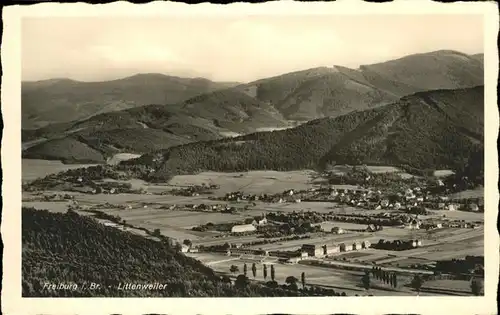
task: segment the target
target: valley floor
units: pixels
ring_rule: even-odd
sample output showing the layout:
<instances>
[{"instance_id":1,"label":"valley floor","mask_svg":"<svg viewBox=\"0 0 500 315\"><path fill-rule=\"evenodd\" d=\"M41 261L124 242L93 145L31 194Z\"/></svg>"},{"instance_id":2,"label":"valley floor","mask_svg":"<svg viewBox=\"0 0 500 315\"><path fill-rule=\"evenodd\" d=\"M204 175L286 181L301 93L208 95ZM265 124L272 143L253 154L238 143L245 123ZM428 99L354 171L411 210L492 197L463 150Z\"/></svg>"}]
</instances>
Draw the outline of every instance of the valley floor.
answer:
<instances>
[{"instance_id":1,"label":"valley floor","mask_svg":"<svg viewBox=\"0 0 500 315\"><path fill-rule=\"evenodd\" d=\"M208 172L195 175L176 176L169 183L152 185L136 180L134 184L143 188L151 194L102 194L64 193L73 196L71 200L43 201L40 196L61 193L56 191L47 191L37 194L23 191L23 206L64 213L70 204L78 203L80 207L79 214L96 215L87 209L96 209L103 213L119 217L128 227L99 218L102 223L155 239L144 230L152 231L156 230L163 235L180 241L189 240L196 246L211 246L229 243L248 243L262 241L257 235L234 236L215 231L196 231L191 228L210 222L214 224L238 222L267 213L275 212L290 213L303 210L328 213L335 210L341 213L364 213L368 211L354 207L332 208L331 202L269 203L257 201L252 205L248 202L229 202L238 210L234 213L206 212L174 209L169 211L168 206L199 205L210 205L221 204L213 197L220 197L230 192L241 191L251 194L269 194L280 193L288 189L305 190L316 187L321 180L313 171L281 172L259 171L244 173L222 173ZM186 254L199 260L219 273L234 277L229 268L235 264L242 273L244 264L248 264L248 276L250 280L265 281L262 272L263 264L276 266L276 281L282 285L289 275L299 279L304 271L307 285L323 286L352 295L416 295L415 291L407 286L411 280L413 266L433 265L439 259L463 258L468 255L484 256L484 227L475 229L443 228L436 231L410 230L397 227L386 227L381 231L372 232L356 231L366 228L366 224L358 224L338 222L322 222L322 231L328 231L335 226L347 230L346 234L338 235L322 232L310 233L308 239L284 240L275 239L267 244L248 245L248 249L260 249L270 251L291 251L299 249L303 244L316 244L369 241L373 244L381 239L390 240L409 238L423 240L423 246L412 250L396 251L368 249L343 253L336 253L320 259L321 265L308 264L307 260L292 264L284 264L270 257L263 260L259 257L240 255L232 256L211 252L190 252ZM469 281L453 280L433 280L425 284L420 295L470 295ZM393 271L401 271L396 289L373 278L370 291L366 291L360 284L365 269L371 269L375 264ZM212 195L188 196L158 195L162 191L204 183L218 185ZM63 170L58 163L32 163L23 163L23 179L29 180ZM484 222L484 213L453 211L446 215L465 222ZM250 268L254 262L258 271L254 279ZM438 218L442 216L441 212L433 211L428 216Z\"/></svg>"}]
</instances>

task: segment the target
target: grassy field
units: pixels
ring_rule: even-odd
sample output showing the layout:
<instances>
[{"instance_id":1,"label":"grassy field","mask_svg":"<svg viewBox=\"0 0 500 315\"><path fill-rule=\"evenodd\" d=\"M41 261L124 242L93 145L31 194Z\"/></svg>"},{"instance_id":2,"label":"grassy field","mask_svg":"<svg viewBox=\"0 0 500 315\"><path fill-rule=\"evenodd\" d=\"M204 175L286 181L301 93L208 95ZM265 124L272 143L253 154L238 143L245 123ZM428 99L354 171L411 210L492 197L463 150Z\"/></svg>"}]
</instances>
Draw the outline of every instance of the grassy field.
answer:
<instances>
[{"instance_id":1,"label":"grassy field","mask_svg":"<svg viewBox=\"0 0 500 315\"><path fill-rule=\"evenodd\" d=\"M484 213L476 212L461 211L457 210L458 211L435 210L428 210L430 214L423 216L425 215L419 216L423 219L430 218L442 218L444 214L446 219L455 220L463 220L467 222L476 222L474 221L484 222Z\"/></svg>"},{"instance_id":2,"label":"grassy field","mask_svg":"<svg viewBox=\"0 0 500 315\"><path fill-rule=\"evenodd\" d=\"M298 264L289 265L274 263L268 263L268 272L267 281L270 281L270 265L273 264L275 267L275 278L278 283L283 284L288 276L293 276L300 280L303 271L306 275L306 282L309 284L318 284L334 286L341 288L358 290L357 286L363 273L354 271L348 272L325 268L321 268L317 267ZM240 260L238 257L229 257L221 255L212 255L203 253L201 254L189 254L193 257L200 260L218 272L224 272L230 274L229 270L232 265L236 265L239 269L238 275L243 272L245 261ZM248 278L260 281L264 281L263 272L263 265L256 262L257 271L255 279L251 272L252 262L247 261L248 273Z\"/></svg>"},{"instance_id":3,"label":"grassy field","mask_svg":"<svg viewBox=\"0 0 500 315\"><path fill-rule=\"evenodd\" d=\"M44 210L48 210L52 212L60 213L64 213L66 212L68 208L69 202L66 201L54 202L30 201L26 202L24 202L21 204L25 207L32 207L36 209Z\"/></svg>"},{"instance_id":4,"label":"grassy field","mask_svg":"<svg viewBox=\"0 0 500 315\"><path fill-rule=\"evenodd\" d=\"M436 177L446 177L455 174L454 171L450 170L437 170L432 174Z\"/></svg>"},{"instance_id":5,"label":"grassy field","mask_svg":"<svg viewBox=\"0 0 500 315\"><path fill-rule=\"evenodd\" d=\"M107 164L114 165L115 165L121 162L122 161L124 161L140 157L140 155L139 154L125 153L120 153L116 154L107 160Z\"/></svg>"},{"instance_id":6,"label":"grassy field","mask_svg":"<svg viewBox=\"0 0 500 315\"><path fill-rule=\"evenodd\" d=\"M246 193L256 193L254 194L266 193L270 194L279 193L289 189L301 190L313 187L313 185L310 181L310 176L315 172L307 171L292 171L288 172L268 171L256 171L237 173L204 172L196 175L178 175L171 179L168 184L177 186L192 185L200 185L203 183L216 184L220 186L218 193L224 193L236 191L243 191Z\"/></svg>"},{"instance_id":7,"label":"grassy field","mask_svg":"<svg viewBox=\"0 0 500 315\"><path fill-rule=\"evenodd\" d=\"M290 203L270 203L272 204L257 202L255 207L251 208L257 211L274 212L291 212L296 211L294 212L307 211L313 211L321 213L328 213L333 211L331 203L325 202L312 202Z\"/></svg>"},{"instance_id":8,"label":"grassy field","mask_svg":"<svg viewBox=\"0 0 500 315\"><path fill-rule=\"evenodd\" d=\"M72 169L84 167L93 166L93 164L64 164L59 161L54 161L34 159L22 159L22 182L30 181L47 176L48 175Z\"/></svg>"},{"instance_id":9,"label":"grassy field","mask_svg":"<svg viewBox=\"0 0 500 315\"><path fill-rule=\"evenodd\" d=\"M302 272L304 272L306 279L306 285L317 285L331 288L338 292L344 292L350 296L370 294L376 296L392 296L396 295L400 296L417 295L409 289L402 285L410 280L401 274L399 278L400 285L395 292L387 286L378 285L378 281L372 279L373 286L367 293L361 286L361 278L364 273L361 271L343 270L332 268L327 268L310 265L298 264L282 264L275 262L268 262L267 265L268 276L265 280L263 276L263 264L255 261L215 254L201 253L190 253L188 255L201 261L215 270L230 275L230 268L233 264L238 267L238 272L231 275L235 276L243 273L245 263L247 264L248 270L247 276L252 280L260 281L270 281L270 265L274 265L275 269L275 279L280 284L284 284L287 276L293 276L299 280L298 286L301 287L300 281ZM253 262L256 264L256 276L254 279L251 269ZM435 296L440 294L422 292L420 296Z\"/></svg>"},{"instance_id":10,"label":"grassy field","mask_svg":"<svg viewBox=\"0 0 500 315\"><path fill-rule=\"evenodd\" d=\"M463 280L432 280L434 281L429 281L424 283L424 287L426 288L449 289L459 291L461 291L465 293L469 293L471 292L470 283L469 281Z\"/></svg>"},{"instance_id":11,"label":"grassy field","mask_svg":"<svg viewBox=\"0 0 500 315\"><path fill-rule=\"evenodd\" d=\"M460 198L458 199L465 198L484 198L484 188L482 187L470 190L468 190L452 194L449 195L449 198Z\"/></svg>"},{"instance_id":12,"label":"grassy field","mask_svg":"<svg viewBox=\"0 0 500 315\"><path fill-rule=\"evenodd\" d=\"M366 167L370 172L378 174L383 173L397 173L403 178L410 178L414 176L405 172L399 168L391 166L379 166L367 165ZM351 166L343 165L335 165L335 166L329 169L329 171L335 174L340 175L346 174L351 168Z\"/></svg>"},{"instance_id":13,"label":"grassy field","mask_svg":"<svg viewBox=\"0 0 500 315\"><path fill-rule=\"evenodd\" d=\"M320 224L321 228L321 229L327 232L330 232L332 228L337 227L341 228L345 230L364 230L368 227L367 226L366 224L360 224L344 222L324 222Z\"/></svg>"}]
</instances>

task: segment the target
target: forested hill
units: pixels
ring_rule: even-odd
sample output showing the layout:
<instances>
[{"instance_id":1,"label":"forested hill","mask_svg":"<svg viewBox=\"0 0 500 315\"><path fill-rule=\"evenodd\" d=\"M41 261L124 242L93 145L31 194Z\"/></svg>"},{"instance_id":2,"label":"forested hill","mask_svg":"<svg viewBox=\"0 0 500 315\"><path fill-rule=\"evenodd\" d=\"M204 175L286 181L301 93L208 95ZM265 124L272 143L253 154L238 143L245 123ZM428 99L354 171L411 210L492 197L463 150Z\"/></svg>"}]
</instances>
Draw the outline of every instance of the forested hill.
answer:
<instances>
[{"instance_id":1,"label":"forested hill","mask_svg":"<svg viewBox=\"0 0 500 315\"><path fill-rule=\"evenodd\" d=\"M484 92L482 86L473 88L454 90L442 90L418 93L404 98L397 102L380 108L348 114L334 118L318 119L292 129L262 133L256 133L234 138L216 141L198 142L170 148L159 153L145 155L126 164L146 165L154 168L155 172L151 173L150 179L164 179L178 173L192 173L205 170L226 171L265 170L263 169L288 170L321 167L328 163L358 163L392 165L407 165L420 169L446 169L458 167L467 161L470 151L483 150L484 108Z\"/></svg>"},{"instance_id":2,"label":"forested hill","mask_svg":"<svg viewBox=\"0 0 500 315\"><path fill-rule=\"evenodd\" d=\"M245 277L233 283L226 277L219 277L210 269L197 260L185 256L167 242L159 242L103 225L90 218L81 216L73 212L62 214L28 208L22 208L22 296L27 297L115 297L124 296L147 297L161 296L168 297L223 297L293 296L309 295L308 291L289 290L277 285L270 287L252 283ZM53 290L44 289L44 284L73 283L89 286L92 282L100 285L101 289ZM118 290L118 283L167 284L167 288L162 290Z\"/></svg>"},{"instance_id":3,"label":"forested hill","mask_svg":"<svg viewBox=\"0 0 500 315\"><path fill-rule=\"evenodd\" d=\"M214 82L201 78L184 78L153 73L144 73L121 79L102 82L83 82L67 79L54 79L31 82L22 82L22 121L23 129L30 129L42 127L50 124L84 119L98 114L122 110L150 104L175 104L201 94L237 85L237 83Z\"/></svg>"}]
</instances>

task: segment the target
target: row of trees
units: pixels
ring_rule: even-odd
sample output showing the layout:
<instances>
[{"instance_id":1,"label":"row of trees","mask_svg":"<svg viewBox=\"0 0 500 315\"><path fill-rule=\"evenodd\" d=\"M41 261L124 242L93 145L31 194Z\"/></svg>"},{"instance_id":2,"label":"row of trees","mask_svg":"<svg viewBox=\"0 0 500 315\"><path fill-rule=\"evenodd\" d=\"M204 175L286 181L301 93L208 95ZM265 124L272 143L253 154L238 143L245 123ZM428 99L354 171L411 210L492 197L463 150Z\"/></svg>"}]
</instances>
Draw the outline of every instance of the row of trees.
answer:
<instances>
[{"instance_id":1,"label":"row of trees","mask_svg":"<svg viewBox=\"0 0 500 315\"><path fill-rule=\"evenodd\" d=\"M372 274L374 278L392 286L392 287L396 288L398 284L397 280L397 276L396 273L388 273L390 272L384 270L379 267L373 267L372 270Z\"/></svg>"},{"instance_id":2,"label":"row of trees","mask_svg":"<svg viewBox=\"0 0 500 315\"><path fill-rule=\"evenodd\" d=\"M382 281L383 283L391 285L391 287L396 288L398 287L398 279L396 273L391 273L382 269L379 267L373 267L371 271L371 275L377 280ZM362 284L366 291L371 288L371 279L369 270L365 272L361 279ZM411 282L411 286L419 293L422 286L423 281L420 275L416 275Z\"/></svg>"},{"instance_id":3,"label":"row of trees","mask_svg":"<svg viewBox=\"0 0 500 315\"><path fill-rule=\"evenodd\" d=\"M285 282L291 286L296 287L299 280L295 276L290 276L286 278ZM271 281L275 282L275 265L270 265L270 273ZM268 268L266 264L263 264L262 271L264 280L267 280L268 272ZM255 263L252 263L251 271L254 279L256 278L257 274L257 268ZM302 288L304 289L306 285L306 279L305 272L302 272L301 276L301 280ZM230 272L234 274L235 273L239 272L239 267L233 264L230 268ZM243 275L247 276L247 272L248 270L246 262L243 266Z\"/></svg>"},{"instance_id":4,"label":"row of trees","mask_svg":"<svg viewBox=\"0 0 500 315\"><path fill-rule=\"evenodd\" d=\"M262 271L263 276L264 280L267 280L268 274L268 269L267 264L263 264ZM275 269L274 265L270 265L270 273L271 281L275 281ZM251 267L253 278L256 278L257 274L257 270L256 265L254 262ZM230 272L234 274L235 273L239 272L239 267L235 265L231 265L230 270ZM243 273L246 277L247 276L248 268L246 262L243 266ZM303 272L303 278L305 283L305 275Z\"/></svg>"},{"instance_id":5,"label":"row of trees","mask_svg":"<svg viewBox=\"0 0 500 315\"><path fill-rule=\"evenodd\" d=\"M306 275L304 271L301 274L300 280L294 276L289 276L285 278L285 284L281 287L292 291L299 291L306 296L316 295L323 296L346 296L345 292L337 293L331 289L327 289L315 286L308 286L306 282ZM276 279L275 265L270 265L270 281L267 281L268 275L268 268L266 264L263 264L262 269L262 273L266 287L278 288L279 286ZM250 283L248 277L248 267L246 263L243 266L243 273L236 276L235 285L239 287L248 285ZM257 268L255 263L252 263L251 269L253 278L257 278ZM233 275L240 271L238 265L231 265L230 271ZM300 283L301 288L298 287Z\"/></svg>"}]
</instances>

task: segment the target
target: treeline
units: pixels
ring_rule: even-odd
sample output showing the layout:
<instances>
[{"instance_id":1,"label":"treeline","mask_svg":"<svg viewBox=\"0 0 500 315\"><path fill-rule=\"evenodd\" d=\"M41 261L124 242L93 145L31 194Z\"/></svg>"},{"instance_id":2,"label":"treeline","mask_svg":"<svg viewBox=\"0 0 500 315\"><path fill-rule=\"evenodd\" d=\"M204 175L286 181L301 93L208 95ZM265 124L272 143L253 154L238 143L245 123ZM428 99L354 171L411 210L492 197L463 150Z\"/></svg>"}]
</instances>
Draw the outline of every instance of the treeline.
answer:
<instances>
[{"instance_id":1,"label":"treeline","mask_svg":"<svg viewBox=\"0 0 500 315\"><path fill-rule=\"evenodd\" d=\"M279 287L273 288L255 283L249 283L244 286L238 286L226 281L211 269L195 259L187 257L180 252L179 246L167 241L156 241L99 224L92 218L80 216L74 212L62 214L28 208L22 208L22 295L26 297L55 297L59 296L74 297L116 297L125 296L148 297L158 296L173 297L219 297L300 296L301 292L288 290ZM89 284L93 282L100 284L100 288L92 290L78 288L77 290L56 290L50 291L43 288L46 283L64 283ZM142 283L147 284L156 282L168 285L164 290L118 290L119 283Z\"/></svg>"}]
</instances>

